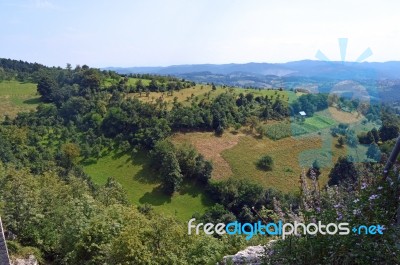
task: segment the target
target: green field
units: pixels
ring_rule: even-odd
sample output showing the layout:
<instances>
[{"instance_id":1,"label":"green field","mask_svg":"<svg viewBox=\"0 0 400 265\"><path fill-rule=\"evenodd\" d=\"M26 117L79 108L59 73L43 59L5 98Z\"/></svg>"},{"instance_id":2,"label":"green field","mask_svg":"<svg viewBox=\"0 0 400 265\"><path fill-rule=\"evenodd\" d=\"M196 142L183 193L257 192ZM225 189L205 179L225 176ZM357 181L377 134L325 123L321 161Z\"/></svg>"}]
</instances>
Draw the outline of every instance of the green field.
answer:
<instances>
[{"instance_id":1,"label":"green field","mask_svg":"<svg viewBox=\"0 0 400 265\"><path fill-rule=\"evenodd\" d=\"M2 119L7 115L11 117L15 117L18 112L34 110L40 102L40 98L36 92L36 84L30 83L23 83L16 81L2 81L0 84L0 109L1 115L0 119Z\"/></svg>"},{"instance_id":2,"label":"green field","mask_svg":"<svg viewBox=\"0 0 400 265\"><path fill-rule=\"evenodd\" d=\"M184 184L180 192L175 194L171 197L164 194L160 188L156 173L150 167L146 153L140 152L131 156L127 154L109 154L101 158L94 163L83 163L85 172L92 178L93 182L99 185L105 184L108 177L113 177L123 186L127 193L129 201L136 205L147 203L152 205L156 211L174 215L181 220L187 221L195 212L203 213L205 209L213 204L211 200L206 197L203 190L195 186L188 183Z\"/></svg>"},{"instance_id":3,"label":"green field","mask_svg":"<svg viewBox=\"0 0 400 265\"><path fill-rule=\"evenodd\" d=\"M303 122L293 121L289 122L285 121L273 124L266 125L266 136L273 140L277 140L292 136L298 136L318 132L336 125L338 123L330 118L326 116L324 112L320 112L315 114L311 117L306 118Z\"/></svg>"},{"instance_id":4,"label":"green field","mask_svg":"<svg viewBox=\"0 0 400 265\"><path fill-rule=\"evenodd\" d=\"M308 128L309 128L314 131L330 127L336 124L336 121L332 120L332 119L327 117L320 114L316 114L311 117L307 118L306 119L303 125Z\"/></svg>"},{"instance_id":5,"label":"green field","mask_svg":"<svg viewBox=\"0 0 400 265\"><path fill-rule=\"evenodd\" d=\"M260 184L266 188L271 187L287 192L299 190L299 176L303 169L300 159L302 154L309 150L317 150L321 149L323 145L322 138L314 137L305 138L300 140L290 137L279 140L261 139L257 139L253 137L245 136L240 138L240 141L233 148L223 151L222 156L229 164L232 170L234 178L245 179ZM259 169L255 164L262 155L268 155L272 157L274 162L274 166L272 171L264 171ZM328 171L324 171L320 179L322 185L326 183ZM334 157L336 157L342 152L339 148L332 147ZM318 154L314 151L313 155Z\"/></svg>"},{"instance_id":6,"label":"green field","mask_svg":"<svg viewBox=\"0 0 400 265\"><path fill-rule=\"evenodd\" d=\"M128 80L128 85L132 85L135 86L137 81L141 80L143 85L148 86L150 84L150 80L148 79L144 79L134 78L130 77Z\"/></svg>"},{"instance_id":7,"label":"green field","mask_svg":"<svg viewBox=\"0 0 400 265\"><path fill-rule=\"evenodd\" d=\"M329 171L339 156L349 154L352 150L336 147L337 139L332 137L329 129L339 124L335 120L329 117L329 113L321 111L306 119L302 122L294 123L287 121L268 121L266 133L275 136L262 139L257 135L248 132L248 128L243 128L234 134L227 132L220 137L215 137L212 133L204 132L194 132L174 135L171 141L179 143L188 142L194 145L196 149L208 159L214 161L213 180L223 180L232 177L251 181L260 184L266 188L273 187L285 192L298 190L299 175L303 169L308 169L316 159L322 167L322 174L320 178L321 186L327 183ZM262 155L270 155L274 161L274 167L272 171L262 171L255 164Z\"/></svg>"},{"instance_id":8,"label":"green field","mask_svg":"<svg viewBox=\"0 0 400 265\"><path fill-rule=\"evenodd\" d=\"M272 140L267 138L261 139L256 135L249 134L247 128L242 128L239 132L234 134L227 132L220 137L216 137L213 133L205 132L201 132L179 133L170 138L173 142L178 144L186 142L190 143L202 154L209 160L213 161L214 167L212 179L215 181L225 180L230 177L247 180L261 185L267 188L271 186L284 192L297 191L299 187L299 175L303 169L302 162L311 160L310 164L317 158L323 158L323 162L330 158L329 164L333 165L334 161L341 155L345 154L346 149L336 147L334 142L329 139L329 130L320 135L316 134L309 135L305 135L300 138L289 137L279 140ZM274 161L274 167L272 171L265 171L261 170L257 167L256 163L261 156L266 154L271 156ZM324 185L327 181L330 168L323 168L321 178L321 185Z\"/></svg>"}]
</instances>

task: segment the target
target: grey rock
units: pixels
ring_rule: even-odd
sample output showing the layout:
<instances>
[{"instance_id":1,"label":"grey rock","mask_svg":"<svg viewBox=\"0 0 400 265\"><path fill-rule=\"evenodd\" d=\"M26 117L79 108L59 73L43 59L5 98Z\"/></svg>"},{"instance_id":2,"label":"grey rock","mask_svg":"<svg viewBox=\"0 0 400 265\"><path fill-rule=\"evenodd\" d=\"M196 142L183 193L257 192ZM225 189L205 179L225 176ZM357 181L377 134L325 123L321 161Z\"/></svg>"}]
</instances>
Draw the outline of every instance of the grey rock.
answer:
<instances>
[{"instance_id":1,"label":"grey rock","mask_svg":"<svg viewBox=\"0 0 400 265\"><path fill-rule=\"evenodd\" d=\"M250 265L261 265L262 263L262 259L266 254L266 250L277 240L271 240L268 244L264 246L260 245L256 246L250 246L245 249L240 251L234 255L232 255L224 256L223 261L222 259L221 265L245 265L243 264Z\"/></svg>"},{"instance_id":2,"label":"grey rock","mask_svg":"<svg viewBox=\"0 0 400 265\"><path fill-rule=\"evenodd\" d=\"M34 255L29 255L29 257L25 259L23 258L16 258L13 262L12 260L11 265L37 265L39 264L37 260Z\"/></svg>"}]
</instances>

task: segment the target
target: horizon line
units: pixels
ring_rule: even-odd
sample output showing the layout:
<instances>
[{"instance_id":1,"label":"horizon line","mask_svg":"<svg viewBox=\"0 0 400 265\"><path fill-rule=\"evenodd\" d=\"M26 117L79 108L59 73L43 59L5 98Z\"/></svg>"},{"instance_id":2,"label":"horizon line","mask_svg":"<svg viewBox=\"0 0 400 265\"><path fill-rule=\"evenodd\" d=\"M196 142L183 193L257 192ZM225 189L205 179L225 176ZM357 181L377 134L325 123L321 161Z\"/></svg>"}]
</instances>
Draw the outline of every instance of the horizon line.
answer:
<instances>
[{"instance_id":1,"label":"horizon line","mask_svg":"<svg viewBox=\"0 0 400 265\"><path fill-rule=\"evenodd\" d=\"M119 68L127 69L128 68L164 68L178 66L187 66L210 65L220 66L225 65L235 65L258 64L263 64L280 65L289 63L309 61L316 62L336 63L347 64L361 64L376 63L380 64L389 63L400 63L400 60L378 61L364 61L360 62L354 61L341 61L339 60L327 61L315 59L301 59L297 60L282 62L255 62L253 61L240 63L236 62L224 63L184 63L180 64L158 65L153 65L155 66L150 65L130 66L90 66L90 64L82 63L84 64L75 64L75 66L81 66L86 65L92 68L100 69ZM0 59L6 59L10 60L23 61L29 63L37 63L47 67L53 67L57 68L60 67L62 68L69 63L67 61L64 66L58 65L50 65L38 62L39 61L29 61L22 59L17 59L2 57Z\"/></svg>"},{"instance_id":2,"label":"horizon line","mask_svg":"<svg viewBox=\"0 0 400 265\"><path fill-rule=\"evenodd\" d=\"M177 64L163 65L165 66L159 65L150 66L152 65L130 66L115 66L93 67L96 68L102 69L111 68L164 68L178 66L185 66L208 65L214 65L218 66L227 65L234 65L257 64L271 64L271 65L275 64L275 65L291 63L298 62L310 61L315 62L338 63L343 64L360 64L377 63L381 64L388 63L400 63L400 60L393 60L378 62L380 61L364 61L360 62L354 61L341 61L339 60L329 61L306 59L303 59L299 60L290 61L282 62L257 62L249 61L251 62L237 63L233 62L229 63L192 63L194 64L188 63Z\"/></svg>"}]
</instances>

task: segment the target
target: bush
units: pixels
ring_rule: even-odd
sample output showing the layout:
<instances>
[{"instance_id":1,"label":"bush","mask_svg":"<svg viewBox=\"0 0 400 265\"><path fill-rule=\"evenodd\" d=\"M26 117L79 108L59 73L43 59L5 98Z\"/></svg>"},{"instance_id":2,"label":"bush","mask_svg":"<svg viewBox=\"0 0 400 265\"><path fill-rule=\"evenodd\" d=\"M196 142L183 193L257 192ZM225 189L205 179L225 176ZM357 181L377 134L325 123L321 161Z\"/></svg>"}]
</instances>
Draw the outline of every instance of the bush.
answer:
<instances>
[{"instance_id":1,"label":"bush","mask_svg":"<svg viewBox=\"0 0 400 265\"><path fill-rule=\"evenodd\" d=\"M337 185L342 182L346 182L355 183L358 177L358 172L356 168L354 163L352 162L353 158L350 156L348 157L340 157L334 166L331 170L329 174L329 179L328 184L329 186L336 185Z\"/></svg>"},{"instance_id":2,"label":"bush","mask_svg":"<svg viewBox=\"0 0 400 265\"><path fill-rule=\"evenodd\" d=\"M400 264L400 250L397 243L400 235L400 231L396 223L395 214L399 201L395 195L398 185L396 174L391 174L384 179L379 175L382 169L381 167L371 171L371 176L363 177L360 181L361 186L357 183L353 186L328 187L325 191L318 191L317 185L302 185L301 194L301 215L285 221L288 222L299 219L305 223L315 223L317 219L321 224L344 222L348 222L350 228L362 224L367 226L379 224L384 226L383 234L375 235L367 234L363 231L359 235L350 230L349 235L325 235L318 233L314 235L292 235L284 240L278 240L268 249L264 258L266 264L297 264L301 265L334 264Z\"/></svg>"},{"instance_id":3,"label":"bush","mask_svg":"<svg viewBox=\"0 0 400 265\"><path fill-rule=\"evenodd\" d=\"M267 171L268 171L272 170L273 166L273 158L268 155L264 155L258 160L257 165L260 169Z\"/></svg>"},{"instance_id":4,"label":"bush","mask_svg":"<svg viewBox=\"0 0 400 265\"><path fill-rule=\"evenodd\" d=\"M224 128L220 125L215 129L215 132L216 136L222 136L224 132Z\"/></svg>"},{"instance_id":5,"label":"bush","mask_svg":"<svg viewBox=\"0 0 400 265\"><path fill-rule=\"evenodd\" d=\"M35 247L23 246L19 243L17 241L11 240L7 242L8 250L11 257L14 258L27 258L31 255L33 255L40 264L43 264L44 262L41 251Z\"/></svg>"},{"instance_id":6,"label":"bush","mask_svg":"<svg viewBox=\"0 0 400 265\"><path fill-rule=\"evenodd\" d=\"M277 123L279 124L274 124L266 126L266 131L265 133L267 137L273 140L277 140L292 136L292 128L290 124L284 123Z\"/></svg>"}]
</instances>

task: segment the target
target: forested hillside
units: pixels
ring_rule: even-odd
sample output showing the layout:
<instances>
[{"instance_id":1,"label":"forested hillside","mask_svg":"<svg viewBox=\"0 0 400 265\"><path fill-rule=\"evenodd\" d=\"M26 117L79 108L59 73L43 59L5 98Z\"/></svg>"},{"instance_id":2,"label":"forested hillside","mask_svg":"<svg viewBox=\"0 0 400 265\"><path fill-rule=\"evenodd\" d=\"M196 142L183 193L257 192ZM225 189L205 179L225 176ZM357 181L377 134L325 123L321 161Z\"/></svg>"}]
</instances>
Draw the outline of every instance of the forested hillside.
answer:
<instances>
[{"instance_id":1,"label":"forested hillside","mask_svg":"<svg viewBox=\"0 0 400 265\"><path fill-rule=\"evenodd\" d=\"M370 222L381 222L390 227L394 219L388 212L393 210L398 202L394 186L379 183L377 177L399 132L400 122L394 108L377 104L365 105L362 101L322 94L307 94L279 89L245 89L196 83L175 77L146 74L136 75L120 75L112 71L103 71L85 66L54 68L19 61L0 59L0 89L14 90L29 91L26 97L9 105L16 107L14 115L4 114L0 127L0 213L6 230L13 235L8 244L12 255L19 256L34 253L44 264L211 264L249 244L263 244L271 238L258 236L249 241L241 236L188 236L187 221L193 216L200 222L257 222L261 217L270 222L305 215L332 221L335 217L332 202L340 199L343 204L349 202L345 194L355 201L360 195L366 203L368 193L384 189L379 211L371 210L365 204L362 209ZM320 265L330 253L295 256L293 260L285 259L291 247L282 242L276 260L282 263L294 261L305 264L312 259ZM329 137L334 140L329 147L330 161L307 156L304 166L294 155L304 154L307 148L318 148ZM352 150L365 154L364 160L347 157ZM196 138L207 139L216 145L203 147ZM341 122L340 117L354 118L353 127ZM36 85L37 95L26 89L23 84ZM388 236L380 239L382 244L392 244L394 239ZM389 252L385 250L376 260L381 263ZM306 243L299 239L297 252L306 247ZM334 241L347 247L356 241ZM313 182L315 190L309 191L303 186ZM349 207L341 215L350 214L354 207ZM329 200L332 189L336 192L335 199ZM319 213L324 206L331 215ZM320 248L326 241L317 237ZM365 181L370 189L361 188ZM302 170L302 185L298 182ZM304 192L309 192L308 196L304 202ZM33 107L27 103L34 98ZM390 256L390 261L396 260L395 256ZM304 110L308 117L300 115ZM346 248L340 253L347 254Z\"/></svg>"}]
</instances>

